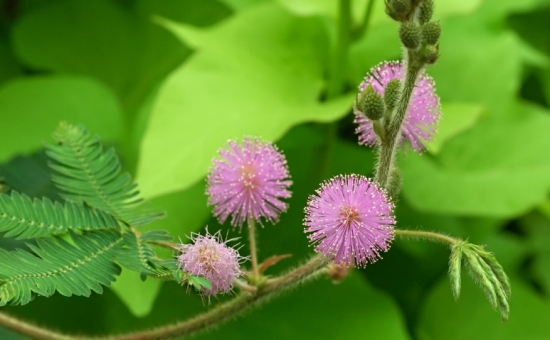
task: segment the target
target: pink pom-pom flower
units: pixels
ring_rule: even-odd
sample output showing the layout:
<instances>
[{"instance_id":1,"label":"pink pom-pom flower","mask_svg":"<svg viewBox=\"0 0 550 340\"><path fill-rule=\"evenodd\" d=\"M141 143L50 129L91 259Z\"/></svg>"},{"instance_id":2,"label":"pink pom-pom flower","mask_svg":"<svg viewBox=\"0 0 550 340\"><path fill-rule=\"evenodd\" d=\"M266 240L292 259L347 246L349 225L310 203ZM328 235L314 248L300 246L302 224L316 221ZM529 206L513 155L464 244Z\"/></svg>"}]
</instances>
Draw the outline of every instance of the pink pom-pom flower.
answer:
<instances>
[{"instance_id":1,"label":"pink pom-pom flower","mask_svg":"<svg viewBox=\"0 0 550 340\"><path fill-rule=\"evenodd\" d=\"M280 213L286 211L288 205L280 199L291 197L291 193L288 188L292 184L285 157L274 145L268 142L263 142L254 137L245 137L241 144L231 140L219 152L221 159L215 158L207 179L207 187L206 192L209 197L208 204L214 206L213 212L222 224L231 214L231 225L242 227L243 223L249 219L253 219L262 224L261 217L272 223L278 222Z\"/></svg>"},{"instance_id":2,"label":"pink pom-pom flower","mask_svg":"<svg viewBox=\"0 0 550 340\"><path fill-rule=\"evenodd\" d=\"M311 243L315 246L315 251L334 261L335 264L350 266L354 265L361 267L374 262L381 257L380 253L389 249L394 236L395 217L392 215L394 206L385 192L373 181L363 176L355 175L344 176L339 175L323 183L320 189L315 194L310 196L305 211L306 215L304 219L305 230Z\"/></svg>"},{"instance_id":3,"label":"pink pom-pom flower","mask_svg":"<svg viewBox=\"0 0 550 340\"><path fill-rule=\"evenodd\" d=\"M177 258L180 269L184 272L194 275L199 275L210 281L211 285L211 289L202 286L201 293L207 295L215 295L219 293L226 293L232 290L234 279L243 275L243 273L240 268L240 263L246 259L240 256L238 252L226 243L232 240L223 241L220 231L212 235L207 232L204 236L199 234L193 233L190 238L193 243L180 245L180 254Z\"/></svg>"},{"instance_id":4,"label":"pink pom-pom flower","mask_svg":"<svg viewBox=\"0 0 550 340\"><path fill-rule=\"evenodd\" d=\"M425 143L431 141L435 135L436 131L436 127L440 118L440 105L439 98L435 93L435 85L433 79L422 72L418 77L405 115L402 127L402 142L405 143L409 142L413 149L420 153L426 149ZM384 62L371 69L359 87L359 91L364 91L370 84L382 96L389 81L393 79L399 79L402 83L404 80L404 69L401 62ZM355 121L358 125L356 132L359 136L359 144L373 146L379 142L376 134L373 129L373 122L365 116L365 114L354 107Z\"/></svg>"}]
</instances>

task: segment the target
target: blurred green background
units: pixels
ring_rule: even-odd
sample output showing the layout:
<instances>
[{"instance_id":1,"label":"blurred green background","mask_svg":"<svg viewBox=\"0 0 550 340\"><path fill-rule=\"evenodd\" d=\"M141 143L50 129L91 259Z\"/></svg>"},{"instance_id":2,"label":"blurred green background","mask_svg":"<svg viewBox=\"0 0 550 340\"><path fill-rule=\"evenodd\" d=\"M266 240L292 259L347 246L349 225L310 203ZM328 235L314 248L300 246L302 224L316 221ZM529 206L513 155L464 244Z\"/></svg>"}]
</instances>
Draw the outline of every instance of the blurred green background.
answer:
<instances>
[{"instance_id":1,"label":"blurred green background","mask_svg":"<svg viewBox=\"0 0 550 340\"><path fill-rule=\"evenodd\" d=\"M343 75L338 95L326 95L337 50L338 1L330 0L0 0L0 173L10 187L30 195L57 198L41 148L60 120L81 123L117 149L127 171L133 173L146 199L168 212L168 217L146 228L165 228L177 239L203 228L229 230L211 217L204 193L204 178L212 158L227 139L255 134L276 141L287 157L294 183L290 208L277 226L268 225L259 231L260 260L275 254L294 254L268 271L274 275L311 255L301 224L305 202L321 181L339 173L373 174L373 151L357 145L350 111L357 85L371 67L384 60L400 59L397 24L385 17L382 0L375 0L372 15L363 35L357 32L338 66ZM319 280L270 302L267 306L200 335L196 339L342 339L353 338L404 339L550 339L550 196L550 0L436 0L434 19L441 20L442 32L439 62L427 70L436 82L443 112L439 135L424 156L406 151L399 160L404 182L397 210L398 227L440 231L488 246L505 268L512 281L511 315L505 325L470 278L463 275L463 292L458 304L453 301L447 277L448 250L444 246L398 239L382 261L352 273L344 282L334 286L329 280ZM5 311L43 325L73 333L99 334L133 331L182 319L207 308L199 297L174 283L140 282L137 274L124 272L112 288L90 298L38 298L24 307L4 307ZM368 0L352 0L353 27L361 26ZM1 328L1 339L26 339ZM17 247L13 240L2 239L0 247Z\"/></svg>"}]
</instances>

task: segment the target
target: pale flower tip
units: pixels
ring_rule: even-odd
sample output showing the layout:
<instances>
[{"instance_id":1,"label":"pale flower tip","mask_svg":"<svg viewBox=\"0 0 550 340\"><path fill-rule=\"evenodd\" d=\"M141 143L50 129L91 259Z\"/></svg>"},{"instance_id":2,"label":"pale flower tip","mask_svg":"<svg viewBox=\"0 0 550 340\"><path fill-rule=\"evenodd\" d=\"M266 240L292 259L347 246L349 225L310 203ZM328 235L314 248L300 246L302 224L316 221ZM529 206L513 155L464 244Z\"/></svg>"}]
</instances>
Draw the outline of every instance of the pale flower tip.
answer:
<instances>
[{"instance_id":1,"label":"pale flower tip","mask_svg":"<svg viewBox=\"0 0 550 340\"><path fill-rule=\"evenodd\" d=\"M207 230L206 235L194 234L191 235L192 244L182 244L180 248L180 253L177 257L179 267L183 272L204 277L211 282L211 290L204 287L201 288L201 293L205 295L215 295L219 293L226 293L231 291L233 287L233 280L243 275L239 265L247 258L240 256L238 251L227 245L228 240L224 242L219 231L211 236Z\"/></svg>"},{"instance_id":2,"label":"pale flower tip","mask_svg":"<svg viewBox=\"0 0 550 340\"><path fill-rule=\"evenodd\" d=\"M222 224L231 215L231 225L240 227L250 218L262 224L262 218L272 223L278 222L279 214L287 210L287 203L281 200L291 196L289 188L292 183L286 160L283 154L271 143L262 141L256 137L245 137L241 143L234 141L229 141L226 146L219 151L220 159L215 159L208 175L206 192L209 197L208 204L214 206L213 212Z\"/></svg>"},{"instance_id":3,"label":"pale flower tip","mask_svg":"<svg viewBox=\"0 0 550 340\"><path fill-rule=\"evenodd\" d=\"M317 252L334 261L336 265L355 266L362 267L374 262L381 257L381 252L389 250L394 236L395 217L393 215L394 206L384 190L380 189L377 184L364 176L356 175L343 176L339 175L323 183L315 195L310 196L305 210L306 214L304 220L305 230L311 243Z\"/></svg>"}]
</instances>

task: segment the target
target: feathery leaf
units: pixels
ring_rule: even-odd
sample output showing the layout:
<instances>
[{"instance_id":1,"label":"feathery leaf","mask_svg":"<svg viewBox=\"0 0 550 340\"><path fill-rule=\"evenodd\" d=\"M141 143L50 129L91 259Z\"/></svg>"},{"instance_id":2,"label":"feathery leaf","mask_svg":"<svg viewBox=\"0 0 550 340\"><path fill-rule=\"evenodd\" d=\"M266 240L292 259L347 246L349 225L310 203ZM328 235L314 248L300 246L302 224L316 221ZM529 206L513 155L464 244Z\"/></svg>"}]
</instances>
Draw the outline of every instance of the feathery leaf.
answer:
<instances>
[{"instance_id":1,"label":"feathery leaf","mask_svg":"<svg viewBox=\"0 0 550 340\"><path fill-rule=\"evenodd\" d=\"M80 235L70 232L74 245L58 237L53 237L37 240L37 245L29 245L34 254L21 250L10 252L0 248L0 307L7 304L22 305L28 303L37 295L50 296L56 291L65 296L77 295L84 296L89 296L91 292L102 293L102 285L109 286L120 273L120 267L113 262L113 250L123 240L119 232L112 230L103 230L85 233Z\"/></svg>"},{"instance_id":2,"label":"feathery leaf","mask_svg":"<svg viewBox=\"0 0 550 340\"><path fill-rule=\"evenodd\" d=\"M136 185L131 183L131 178L128 173L120 174L121 166L113 148L105 151L101 142L97 136L93 136L81 125L75 126L62 122L54 134L54 138L58 141L58 145L46 145L47 155L54 160L50 165L57 173L52 176L54 182L64 192L62 196L68 200L78 202L85 202L91 206L102 210L114 216L129 225L136 226L147 224L161 217L163 214L143 212L139 210L138 206L141 201Z\"/></svg>"},{"instance_id":3,"label":"feathery leaf","mask_svg":"<svg viewBox=\"0 0 550 340\"><path fill-rule=\"evenodd\" d=\"M97 210L84 205L71 202L67 202L63 205L58 202L53 202L47 198L31 200L28 196L13 191L10 195L4 194L0 194L0 232L7 232L4 236L11 237L15 236L19 239L24 239L57 235L66 233L70 229L77 230L120 229L118 221L103 211Z\"/></svg>"},{"instance_id":4,"label":"feathery leaf","mask_svg":"<svg viewBox=\"0 0 550 340\"><path fill-rule=\"evenodd\" d=\"M143 234L138 237L131 231L123 233L124 243L116 249L115 256L119 263L126 268L139 272L143 280L149 275L159 278L173 278L172 271L177 270L177 264L175 259L159 259L151 247L147 242L167 242L173 240L165 231L154 230Z\"/></svg>"}]
</instances>

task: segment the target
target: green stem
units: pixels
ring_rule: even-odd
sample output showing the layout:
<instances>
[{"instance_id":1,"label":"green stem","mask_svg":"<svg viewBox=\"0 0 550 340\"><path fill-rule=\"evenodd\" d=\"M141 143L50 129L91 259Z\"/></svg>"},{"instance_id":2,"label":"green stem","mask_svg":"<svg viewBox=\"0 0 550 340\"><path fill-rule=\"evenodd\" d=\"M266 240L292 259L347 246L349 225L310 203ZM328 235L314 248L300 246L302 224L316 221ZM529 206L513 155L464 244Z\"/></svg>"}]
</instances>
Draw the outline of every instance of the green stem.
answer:
<instances>
[{"instance_id":1,"label":"green stem","mask_svg":"<svg viewBox=\"0 0 550 340\"><path fill-rule=\"evenodd\" d=\"M330 76L327 93L327 98L331 99L341 94L344 89L344 82L347 66L346 68L349 47L351 36L350 37L351 25L351 0L340 0L339 5L339 20L338 33L335 51L334 51L332 60Z\"/></svg>"},{"instance_id":2,"label":"green stem","mask_svg":"<svg viewBox=\"0 0 550 340\"><path fill-rule=\"evenodd\" d=\"M375 179L383 188L388 189L389 180L395 163L395 157L398 150L401 139L402 124L406 114L407 110L415 85L416 79L423 66L422 62L417 62L413 52L408 51L406 60L402 63L406 69L405 72L406 76L402 87L395 111L386 130L386 143L381 143L380 147Z\"/></svg>"},{"instance_id":3,"label":"green stem","mask_svg":"<svg viewBox=\"0 0 550 340\"><path fill-rule=\"evenodd\" d=\"M448 244L452 246L456 244L461 241L461 240L445 235L433 232L426 231L410 230L403 230L395 229L395 235L403 237L416 238L420 238L429 240Z\"/></svg>"},{"instance_id":4,"label":"green stem","mask_svg":"<svg viewBox=\"0 0 550 340\"><path fill-rule=\"evenodd\" d=\"M351 39L351 30L352 22L351 13L351 0L340 0L339 5L339 19L336 46L332 54L329 79L327 86L327 100L331 100L343 93L344 89L349 47ZM321 181L328 176L330 162L332 155L337 132L337 122L332 122L327 127L327 134L324 147L322 151L323 155L319 165L319 173Z\"/></svg>"},{"instance_id":5,"label":"green stem","mask_svg":"<svg viewBox=\"0 0 550 340\"><path fill-rule=\"evenodd\" d=\"M240 314L249 309L257 306L278 294L293 288L309 280L317 277L324 272L326 262L322 257L316 256L303 265L280 277L269 280L254 293L242 292L229 301L219 304L214 308L188 320L150 330L129 334L102 337L88 336L72 336L45 329L17 319L0 312L0 325L15 331L32 337L36 339L51 340L153 340L170 339L190 335L227 320Z\"/></svg>"},{"instance_id":6,"label":"green stem","mask_svg":"<svg viewBox=\"0 0 550 340\"><path fill-rule=\"evenodd\" d=\"M367 4L367 5L363 19L363 20L358 30L358 34L356 38L358 40L365 36L367 31L368 31L368 27L370 20L372 16L374 5L374 0L369 0Z\"/></svg>"},{"instance_id":7,"label":"green stem","mask_svg":"<svg viewBox=\"0 0 550 340\"><path fill-rule=\"evenodd\" d=\"M249 243L251 259L252 267L252 277L254 281L258 279L259 275L257 255L256 239L255 232L255 223L254 218L250 217L248 219Z\"/></svg>"}]
</instances>

